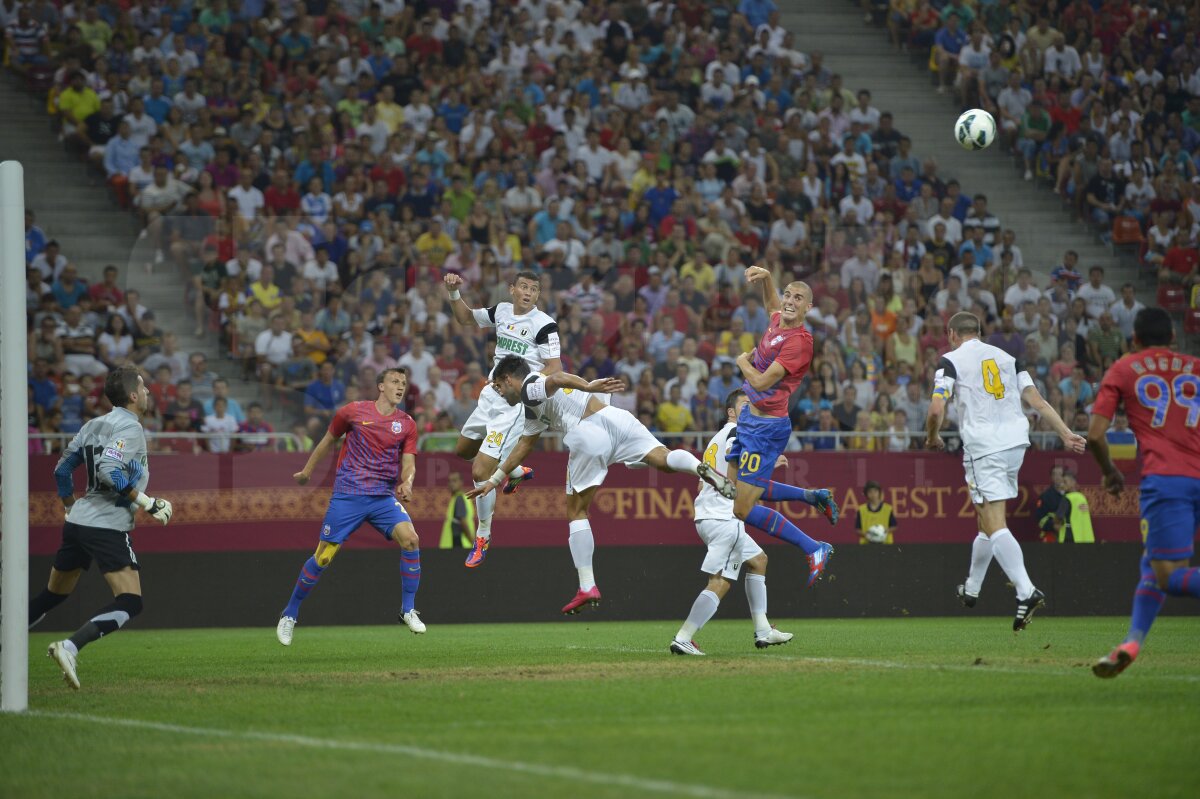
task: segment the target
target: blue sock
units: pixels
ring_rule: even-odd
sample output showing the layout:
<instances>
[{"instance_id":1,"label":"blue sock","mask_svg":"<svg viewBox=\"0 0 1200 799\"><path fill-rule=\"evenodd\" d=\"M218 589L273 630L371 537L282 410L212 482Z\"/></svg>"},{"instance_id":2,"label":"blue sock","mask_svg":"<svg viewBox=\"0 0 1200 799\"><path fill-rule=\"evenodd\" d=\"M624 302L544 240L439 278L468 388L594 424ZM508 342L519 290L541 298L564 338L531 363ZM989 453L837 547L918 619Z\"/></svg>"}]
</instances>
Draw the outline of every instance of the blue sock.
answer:
<instances>
[{"instance_id":1,"label":"blue sock","mask_svg":"<svg viewBox=\"0 0 1200 799\"><path fill-rule=\"evenodd\" d=\"M799 500L812 505L816 504L815 491L794 486L789 484L772 481L767 481L762 498L770 502L783 502L795 500Z\"/></svg>"},{"instance_id":2,"label":"blue sock","mask_svg":"<svg viewBox=\"0 0 1200 799\"><path fill-rule=\"evenodd\" d=\"M1166 593L1173 596L1188 596L1200 598L1200 567L1194 567L1183 569L1176 569L1169 577Z\"/></svg>"},{"instance_id":3,"label":"blue sock","mask_svg":"<svg viewBox=\"0 0 1200 799\"><path fill-rule=\"evenodd\" d=\"M302 568L290 600L282 615L297 619L301 602L305 599L318 582L325 568L319 566L314 558L310 557Z\"/></svg>"},{"instance_id":4,"label":"blue sock","mask_svg":"<svg viewBox=\"0 0 1200 799\"><path fill-rule=\"evenodd\" d=\"M806 535L778 512L757 504L746 517L745 523L765 532L769 535L783 540L802 549L807 554L811 554L819 549L820 544Z\"/></svg>"},{"instance_id":5,"label":"blue sock","mask_svg":"<svg viewBox=\"0 0 1200 799\"><path fill-rule=\"evenodd\" d=\"M408 613L414 609L415 597L420 581L421 570L419 550L401 552L402 613Z\"/></svg>"}]
</instances>

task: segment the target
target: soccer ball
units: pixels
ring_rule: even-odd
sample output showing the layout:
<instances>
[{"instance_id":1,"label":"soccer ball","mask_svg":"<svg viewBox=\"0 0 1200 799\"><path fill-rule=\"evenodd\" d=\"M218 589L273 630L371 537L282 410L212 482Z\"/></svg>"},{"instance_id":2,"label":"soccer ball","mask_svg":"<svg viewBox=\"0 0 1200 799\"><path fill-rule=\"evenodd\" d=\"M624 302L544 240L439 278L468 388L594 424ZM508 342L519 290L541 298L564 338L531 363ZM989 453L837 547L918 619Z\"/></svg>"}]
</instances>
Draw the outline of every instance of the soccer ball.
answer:
<instances>
[{"instance_id":1,"label":"soccer ball","mask_svg":"<svg viewBox=\"0 0 1200 799\"><path fill-rule=\"evenodd\" d=\"M971 109L960 115L955 125L955 138L964 149L971 150L981 150L986 148L994 141L996 133L996 126L995 121L991 114L981 109Z\"/></svg>"},{"instance_id":2,"label":"soccer ball","mask_svg":"<svg viewBox=\"0 0 1200 799\"><path fill-rule=\"evenodd\" d=\"M866 532L866 537L869 542L874 543L883 543L886 541L887 533L885 527L881 525L872 525Z\"/></svg>"}]
</instances>

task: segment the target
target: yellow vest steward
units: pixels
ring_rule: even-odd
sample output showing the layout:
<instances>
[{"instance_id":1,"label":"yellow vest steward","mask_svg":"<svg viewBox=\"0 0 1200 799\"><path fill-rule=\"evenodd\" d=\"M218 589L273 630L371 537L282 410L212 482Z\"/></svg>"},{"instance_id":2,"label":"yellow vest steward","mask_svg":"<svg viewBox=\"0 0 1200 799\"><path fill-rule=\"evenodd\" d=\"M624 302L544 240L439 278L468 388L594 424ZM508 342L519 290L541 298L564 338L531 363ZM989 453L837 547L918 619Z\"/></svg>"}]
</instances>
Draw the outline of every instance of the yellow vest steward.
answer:
<instances>
[{"instance_id":1,"label":"yellow vest steward","mask_svg":"<svg viewBox=\"0 0 1200 799\"><path fill-rule=\"evenodd\" d=\"M459 491L451 496L447 506L446 516L443 526L439 548L453 548L455 544L454 539L454 510L456 502L460 497L465 497L464 492ZM464 546L469 547L473 545L473 535L475 528L475 510L473 501L464 499L464 504L466 508L466 514L464 518L465 535Z\"/></svg>"},{"instance_id":2,"label":"yellow vest steward","mask_svg":"<svg viewBox=\"0 0 1200 799\"><path fill-rule=\"evenodd\" d=\"M1075 491L1066 494L1065 498L1070 503L1070 513L1067 521L1071 532L1073 543L1094 543L1095 541L1091 518L1086 497L1081 492ZM1059 543L1067 542L1067 525L1059 530Z\"/></svg>"}]
</instances>

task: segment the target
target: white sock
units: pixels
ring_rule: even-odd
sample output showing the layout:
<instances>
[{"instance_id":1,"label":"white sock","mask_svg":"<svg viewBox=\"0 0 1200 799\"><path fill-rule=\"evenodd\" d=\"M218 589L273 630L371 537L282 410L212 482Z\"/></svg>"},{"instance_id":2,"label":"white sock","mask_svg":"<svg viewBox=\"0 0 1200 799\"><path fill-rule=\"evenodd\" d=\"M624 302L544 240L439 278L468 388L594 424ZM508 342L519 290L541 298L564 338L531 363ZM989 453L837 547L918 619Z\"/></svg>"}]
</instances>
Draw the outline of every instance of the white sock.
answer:
<instances>
[{"instance_id":1,"label":"white sock","mask_svg":"<svg viewBox=\"0 0 1200 799\"><path fill-rule=\"evenodd\" d=\"M692 607L687 618L674 638L682 642L690 642L698 630L704 626L718 610L720 600L714 592L706 589L699 594Z\"/></svg>"},{"instance_id":2,"label":"white sock","mask_svg":"<svg viewBox=\"0 0 1200 799\"><path fill-rule=\"evenodd\" d=\"M767 615L767 593L765 583L765 575L752 573L748 573L745 577L745 590L756 635L764 635L770 630L770 624Z\"/></svg>"},{"instance_id":3,"label":"white sock","mask_svg":"<svg viewBox=\"0 0 1200 799\"><path fill-rule=\"evenodd\" d=\"M570 521L569 546L575 566L578 572L580 590L586 591L596 586L592 563L595 546L590 524L587 519Z\"/></svg>"},{"instance_id":4,"label":"white sock","mask_svg":"<svg viewBox=\"0 0 1200 799\"><path fill-rule=\"evenodd\" d=\"M700 462L692 453L685 450L676 449L669 451L666 457L667 466L676 472L684 472L695 474Z\"/></svg>"},{"instance_id":5,"label":"white sock","mask_svg":"<svg viewBox=\"0 0 1200 799\"><path fill-rule=\"evenodd\" d=\"M72 655L77 657L79 653L77 646L69 639L63 640L63 647L69 651Z\"/></svg>"},{"instance_id":6,"label":"white sock","mask_svg":"<svg viewBox=\"0 0 1200 799\"><path fill-rule=\"evenodd\" d=\"M1034 587L1025 569L1022 551L1019 544L1011 534L1008 528L1004 528L991 535L992 550L995 558L1015 587L1018 601L1022 601L1028 598L1034 591Z\"/></svg>"},{"instance_id":7,"label":"white sock","mask_svg":"<svg viewBox=\"0 0 1200 799\"><path fill-rule=\"evenodd\" d=\"M475 498L477 526L476 536L489 540L491 535L491 524L496 502L496 490ZM476 487L482 486L484 482L475 482Z\"/></svg>"},{"instance_id":8,"label":"white sock","mask_svg":"<svg viewBox=\"0 0 1200 799\"><path fill-rule=\"evenodd\" d=\"M970 569L965 584L964 589L967 594L976 595L980 593L985 576L993 557L993 546L992 539L982 532L978 532L977 537L973 542Z\"/></svg>"},{"instance_id":9,"label":"white sock","mask_svg":"<svg viewBox=\"0 0 1200 799\"><path fill-rule=\"evenodd\" d=\"M524 469L523 465L518 465L511 471L508 474L509 477L515 479L520 478L524 476Z\"/></svg>"}]
</instances>

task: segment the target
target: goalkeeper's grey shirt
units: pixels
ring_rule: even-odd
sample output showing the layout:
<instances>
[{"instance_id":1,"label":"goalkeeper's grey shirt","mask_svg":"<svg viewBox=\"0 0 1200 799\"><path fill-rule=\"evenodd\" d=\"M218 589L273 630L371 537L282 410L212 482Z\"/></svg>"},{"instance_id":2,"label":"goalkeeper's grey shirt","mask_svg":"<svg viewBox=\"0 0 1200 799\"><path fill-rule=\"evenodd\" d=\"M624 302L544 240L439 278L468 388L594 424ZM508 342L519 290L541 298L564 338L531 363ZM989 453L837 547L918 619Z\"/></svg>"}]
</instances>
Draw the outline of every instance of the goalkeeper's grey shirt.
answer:
<instances>
[{"instance_id":1,"label":"goalkeeper's grey shirt","mask_svg":"<svg viewBox=\"0 0 1200 799\"><path fill-rule=\"evenodd\" d=\"M132 505L126 495L130 487L142 493L149 480L146 438L137 414L123 408L116 408L108 414L88 421L72 440L63 454L55 470L60 497L72 493L73 472L81 465L86 469L86 494L71 507L66 520L79 525L125 531L133 530L136 507Z\"/></svg>"}]
</instances>

